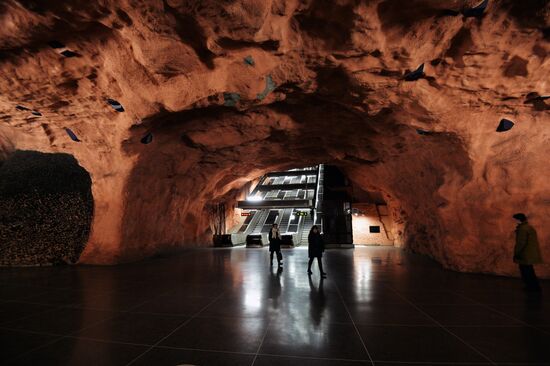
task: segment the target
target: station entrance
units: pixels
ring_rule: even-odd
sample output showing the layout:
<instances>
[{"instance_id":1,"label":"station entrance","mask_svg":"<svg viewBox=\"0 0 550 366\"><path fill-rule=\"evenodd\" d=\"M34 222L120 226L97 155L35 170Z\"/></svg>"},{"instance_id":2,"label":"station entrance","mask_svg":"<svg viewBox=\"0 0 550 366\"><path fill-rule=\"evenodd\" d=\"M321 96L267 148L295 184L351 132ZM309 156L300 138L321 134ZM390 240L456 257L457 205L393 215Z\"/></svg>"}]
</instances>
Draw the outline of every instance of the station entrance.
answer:
<instances>
[{"instance_id":1,"label":"station entrance","mask_svg":"<svg viewBox=\"0 0 550 366\"><path fill-rule=\"evenodd\" d=\"M268 244L268 233L273 224L277 224L282 237L282 245L288 247L307 245L307 238L312 226L317 225L320 229L327 246L348 247L355 245L393 245L391 221L386 205L381 194L354 189L351 183L341 171L335 166L321 164L304 168L270 172L261 177L258 183L244 200L238 201L237 206L241 216L239 223L230 230L232 244L245 244L249 247L261 247Z\"/></svg>"},{"instance_id":2,"label":"station entrance","mask_svg":"<svg viewBox=\"0 0 550 366\"><path fill-rule=\"evenodd\" d=\"M323 222L322 204L323 200L323 183L324 165L319 165L311 167L277 172L271 172L263 176L256 187L252 191L245 200L238 202L237 208L241 210L241 215L245 218L233 231L234 240L245 242L249 246L264 246L268 241L268 233L273 224L278 224L284 246L295 246L306 244L309 231L314 224L322 228Z\"/></svg>"}]
</instances>

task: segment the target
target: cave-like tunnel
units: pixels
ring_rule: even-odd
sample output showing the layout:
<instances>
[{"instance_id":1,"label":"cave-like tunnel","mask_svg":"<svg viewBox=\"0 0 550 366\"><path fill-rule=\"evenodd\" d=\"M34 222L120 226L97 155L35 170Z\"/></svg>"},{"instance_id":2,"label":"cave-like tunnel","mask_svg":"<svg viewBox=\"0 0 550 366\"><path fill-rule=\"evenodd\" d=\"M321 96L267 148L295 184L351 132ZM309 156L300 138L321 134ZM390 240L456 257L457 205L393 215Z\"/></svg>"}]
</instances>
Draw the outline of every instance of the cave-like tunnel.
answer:
<instances>
[{"instance_id":1,"label":"cave-like tunnel","mask_svg":"<svg viewBox=\"0 0 550 366\"><path fill-rule=\"evenodd\" d=\"M0 362L4 364L196 365L507 364L549 364L549 301L540 294L549 289L550 218L550 3L546 0L146 0L58 1L7 0L0 2Z\"/></svg>"}]
</instances>

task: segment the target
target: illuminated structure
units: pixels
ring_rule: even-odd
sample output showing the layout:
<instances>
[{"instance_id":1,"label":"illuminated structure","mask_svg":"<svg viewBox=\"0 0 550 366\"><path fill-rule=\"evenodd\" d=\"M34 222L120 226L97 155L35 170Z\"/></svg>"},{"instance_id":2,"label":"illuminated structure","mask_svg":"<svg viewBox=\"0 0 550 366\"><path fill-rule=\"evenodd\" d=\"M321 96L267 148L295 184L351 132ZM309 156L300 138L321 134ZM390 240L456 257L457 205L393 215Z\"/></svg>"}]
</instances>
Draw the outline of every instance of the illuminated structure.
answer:
<instances>
[{"instance_id":1,"label":"illuminated structure","mask_svg":"<svg viewBox=\"0 0 550 366\"><path fill-rule=\"evenodd\" d=\"M307 236L311 227L315 224L322 228L323 222L322 206L323 198L323 185L324 165L319 165L311 167L277 172L271 172L263 176L258 184L250 194L245 201L239 201L237 207L243 210L242 215L246 217L243 223L233 231L233 242L244 242L247 237L256 239L256 244L261 244L259 238L265 244L267 240L267 234L274 223L278 224L285 243L289 245L307 244Z\"/></svg>"},{"instance_id":2,"label":"illuminated structure","mask_svg":"<svg viewBox=\"0 0 550 366\"><path fill-rule=\"evenodd\" d=\"M236 245L246 243L253 247L266 245L268 233L273 224L278 224L283 240L283 245L289 246L298 245L307 245L307 236L314 223L321 229L326 244L330 246L349 247L355 244L364 245L394 245L391 220L388 215L386 204L379 193L360 191L355 192L347 177L337 167L330 165L319 165L312 167L276 172L271 172L260 178L259 182L245 200L238 202L237 208L241 209L242 222L232 230L231 242Z\"/></svg>"}]
</instances>

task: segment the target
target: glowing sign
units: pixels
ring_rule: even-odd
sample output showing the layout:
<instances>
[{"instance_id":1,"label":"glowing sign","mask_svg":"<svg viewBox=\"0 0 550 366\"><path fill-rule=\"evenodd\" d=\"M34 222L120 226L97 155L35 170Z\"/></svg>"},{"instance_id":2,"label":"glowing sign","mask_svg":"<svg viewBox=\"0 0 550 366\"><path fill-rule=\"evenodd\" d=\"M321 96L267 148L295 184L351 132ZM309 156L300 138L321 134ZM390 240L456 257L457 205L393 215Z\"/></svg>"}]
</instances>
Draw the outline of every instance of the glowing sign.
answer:
<instances>
[{"instance_id":1,"label":"glowing sign","mask_svg":"<svg viewBox=\"0 0 550 366\"><path fill-rule=\"evenodd\" d=\"M251 216L251 213L249 212L241 212L241 216Z\"/></svg>"},{"instance_id":2,"label":"glowing sign","mask_svg":"<svg viewBox=\"0 0 550 366\"><path fill-rule=\"evenodd\" d=\"M296 212L295 215L298 216L306 216L309 214L306 212Z\"/></svg>"}]
</instances>

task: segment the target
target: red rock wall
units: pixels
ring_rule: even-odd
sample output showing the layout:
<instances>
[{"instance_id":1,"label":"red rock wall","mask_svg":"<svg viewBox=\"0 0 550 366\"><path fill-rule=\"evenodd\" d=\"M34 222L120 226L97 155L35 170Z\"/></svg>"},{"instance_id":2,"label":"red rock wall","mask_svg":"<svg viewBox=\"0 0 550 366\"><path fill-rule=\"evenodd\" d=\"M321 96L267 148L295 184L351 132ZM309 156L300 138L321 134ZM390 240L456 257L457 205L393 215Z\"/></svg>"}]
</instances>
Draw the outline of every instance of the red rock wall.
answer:
<instances>
[{"instance_id":1,"label":"red rock wall","mask_svg":"<svg viewBox=\"0 0 550 366\"><path fill-rule=\"evenodd\" d=\"M476 1L440 0L397 1L313 0L230 1L140 0L89 2L76 0L49 2L7 0L0 5L0 158L17 149L71 153L92 176L95 213L90 239L80 261L84 263L116 263L141 258L167 249L210 244L208 203L227 199L229 208L245 184L269 170L305 166L322 162L339 165L358 186L383 192L395 220L396 240L457 270L512 274L516 272L511 261L514 223L510 216L519 210L528 213L539 232L545 258L550 258L548 157L549 101L524 102L529 93L549 94L549 8L546 1L491 0L483 18L441 15L443 10L474 6ZM425 77L408 83L402 75L425 63ZM54 39L79 55L66 58L47 44ZM517 124L507 133L494 132L501 118L511 119ZM118 113L106 103L108 97L120 102L126 111ZM41 111L42 116L29 117L30 112L15 110L17 104ZM82 142L71 141L63 128L72 129ZM154 141L144 146L139 139L152 132ZM550 276L549 267L541 267L540 272ZM431 132L421 136L416 129Z\"/></svg>"},{"instance_id":2,"label":"red rock wall","mask_svg":"<svg viewBox=\"0 0 550 366\"><path fill-rule=\"evenodd\" d=\"M380 245L399 246L399 243L394 243L392 235L393 229L393 220L388 220L388 216L382 217L381 215L383 210L386 210L386 206L382 206L377 210L376 204L370 203L353 203L352 227L353 229L353 243L357 245ZM379 232L370 232L370 226L379 226Z\"/></svg>"}]
</instances>

